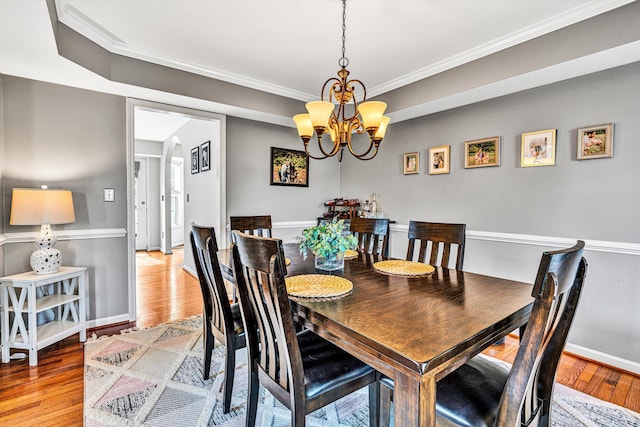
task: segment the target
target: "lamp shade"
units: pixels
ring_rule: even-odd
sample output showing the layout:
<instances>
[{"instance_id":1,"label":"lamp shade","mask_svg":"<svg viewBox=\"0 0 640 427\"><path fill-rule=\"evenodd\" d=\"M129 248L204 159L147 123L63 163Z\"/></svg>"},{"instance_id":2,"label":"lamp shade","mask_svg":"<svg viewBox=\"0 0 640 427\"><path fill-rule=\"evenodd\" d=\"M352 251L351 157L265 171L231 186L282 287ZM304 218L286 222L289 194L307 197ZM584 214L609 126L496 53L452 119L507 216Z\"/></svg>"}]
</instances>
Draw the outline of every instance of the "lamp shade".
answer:
<instances>
[{"instance_id":1,"label":"lamp shade","mask_svg":"<svg viewBox=\"0 0 640 427\"><path fill-rule=\"evenodd\" d=\"M313 127L316 128L320 127L323 128L327 128L329 120L331 114L334 110L334 106L331 102L317 101L314 101L306 103L306 107L309 113Z\"/></svg>"},{"instance_id":2,"label":"lamp shade","mask_svg":"<svg viewBox=\"0 0 640 427\"><path fill-rule=\"evenodd\" d=\"M377 101L368 101L361 103L358 107L358 112L360 113L365 129L375 128L379 127L385 110L387 105L383 102Z\"/></svg>"},{"instance_id":3,"label":"lamp shade","mask_svg":"<svg viewBox=\"0 0 640 427\"><path fill-rule=\"evenodd\" d=\"M12 225L32 225L55 224L63 224L75 222L75 215L71 190L45 189L36 189L14 188L12 194L11 210L9 223Z\"/></svg>"},{"instance_id":4,"label":"lamp shade","mask_svg":"<svg viewBox=\"0 0 640 427\"><path fill-rule=\"evenodd\" d=\"M390 119L388 116L383 116L379 127L374 136L375 141L376 140L380 140L384 139L386 132L387 127L389 123Z\"/></svg>"},{"instance_id":5,"label":"lamp shade","mask_svg":"<svg viewBox=\"0 0 640 427\"><path fill-rule=\"evenodd\" d=\"M292 117L295 123L300 137L312 137L314 130L309 114L299 114Z\"/></svg>"}]
</instances>

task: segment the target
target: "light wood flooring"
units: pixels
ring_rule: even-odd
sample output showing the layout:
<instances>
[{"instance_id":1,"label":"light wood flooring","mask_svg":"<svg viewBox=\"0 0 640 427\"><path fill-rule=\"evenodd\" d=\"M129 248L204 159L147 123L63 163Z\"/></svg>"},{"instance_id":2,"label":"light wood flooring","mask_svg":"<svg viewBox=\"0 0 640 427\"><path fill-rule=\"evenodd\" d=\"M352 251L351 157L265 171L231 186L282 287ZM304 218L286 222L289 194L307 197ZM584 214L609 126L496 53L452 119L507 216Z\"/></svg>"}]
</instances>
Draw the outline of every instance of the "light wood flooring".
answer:
<instances>
[{"instance_id":1,"label":"light wood flooring","mask_svg":"<svg viewBox=\"0 0 640 427\"><path fill-rule=\"evenodd\" d=\"M13 360L9 363L0 365L0 426L40 426L55 427L82 426L83 396L83 346L76 335L39 351L39 366L29 367L27 359ZM197 280L182 270L183 254L180 249L171 256L166 256L158 252L138 253L137 259L138 267L138 316L137 327L148 327L201 313L202 300ZM562 357L557 376L558 382L603 400L612 402L640 413L640 377L567 354ZM509 362L513 362L518 344L517 338L509 336L504 344L492 347L484 353ZM126 323L92 331L87 334L110 335L133 324Z\"/></svg>"}]
</instances>

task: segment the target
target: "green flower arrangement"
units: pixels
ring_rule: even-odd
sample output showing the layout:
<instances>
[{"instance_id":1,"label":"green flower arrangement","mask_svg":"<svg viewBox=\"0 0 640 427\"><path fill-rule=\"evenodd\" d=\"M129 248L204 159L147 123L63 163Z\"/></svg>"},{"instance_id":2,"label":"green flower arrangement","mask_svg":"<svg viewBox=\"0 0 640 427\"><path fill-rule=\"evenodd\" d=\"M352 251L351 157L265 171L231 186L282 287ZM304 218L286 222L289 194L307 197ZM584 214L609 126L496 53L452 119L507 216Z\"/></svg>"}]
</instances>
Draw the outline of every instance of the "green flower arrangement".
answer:
<instances>
[{"instance_id":1,"label":"green flower arrangement","mask_svg":"<svg viewBox=\"0 0 640 427\"><path fill-rule=\"evenodd\" d=\"M356 249L357 245L357 240L355 236L349 233L344 234L345 226L343 220L338 220L334 219L331 223L326 223L303 230L302 235L296 238L299 244L300 253L305 260L307 257L307 251L311 251L314 255L326 258L331 258L339 253L343 253L349 249Z\"/></svg>"}]
</instances>

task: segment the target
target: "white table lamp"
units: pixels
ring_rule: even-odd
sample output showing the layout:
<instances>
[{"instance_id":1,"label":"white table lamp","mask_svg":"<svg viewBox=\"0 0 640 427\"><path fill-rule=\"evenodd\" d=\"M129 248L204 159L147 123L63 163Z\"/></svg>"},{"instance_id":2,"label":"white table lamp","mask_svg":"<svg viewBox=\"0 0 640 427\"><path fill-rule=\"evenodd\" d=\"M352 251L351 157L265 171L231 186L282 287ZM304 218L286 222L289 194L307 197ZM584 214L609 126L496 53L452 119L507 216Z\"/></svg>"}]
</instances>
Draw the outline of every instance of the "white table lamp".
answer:
<instances>
[{"instance_id":1,"label":"white table lamp","mask_svg":"<svg viewBox=\"0 0 640 427\"><path fill-rule=\"evenodd\" d=\"M41 225L41 231L36 234L35 241L38 249L31 254L30 261L31 266L36 274L47 274L57 272L62 264L62 255L60 250L54 248L57 240L51 229L51 224L63 224L75 222L75 215L71 190L48 189L44 185L42 189L13 188L10 218L10 225Z\"/></svg>"}]
</instances>

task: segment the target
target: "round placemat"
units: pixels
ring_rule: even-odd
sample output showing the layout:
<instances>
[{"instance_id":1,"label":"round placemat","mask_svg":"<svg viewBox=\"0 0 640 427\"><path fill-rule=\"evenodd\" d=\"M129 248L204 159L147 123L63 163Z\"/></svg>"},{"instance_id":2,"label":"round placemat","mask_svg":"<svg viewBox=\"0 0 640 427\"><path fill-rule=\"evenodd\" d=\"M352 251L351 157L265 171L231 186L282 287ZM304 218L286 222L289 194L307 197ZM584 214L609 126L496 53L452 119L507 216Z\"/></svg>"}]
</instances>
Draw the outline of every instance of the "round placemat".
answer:
<instances>
[{"instance_id":1,"label":"round placemat","mask_svg":"<svg viewBox=\"0 0 640 427\"><path fill-rule=\"evenodd\" d=\"M358 252L354 250L346 250L344 254L344 260L356 258L358 257Z\"/></svg>"},{"instance_id":2,"label":"round placemat","mask_svg":"<svg viewBox=\"0 0 640 427\"><path fill-rule=\"evenodd\" d=\"M431 265L413 261L399 260L388 260L384 261L380 261L373 264L374 269L380 272L393 275L412 276L422 276L427 275L433 272L436 269Z\"/></svg>"},{"instance_id":3,"label":"round placemat","mask_svg":"<svg viewBox=\"0 0 640 427\"><path fill-rule=\"evenodd\" d=\"M353 283L347 279L337 276L312 274L287 277L285 280L288 294L293 297L306 298L330 298L344 295L352 291L353 287Z\"/></svg>"}]
</instances>

